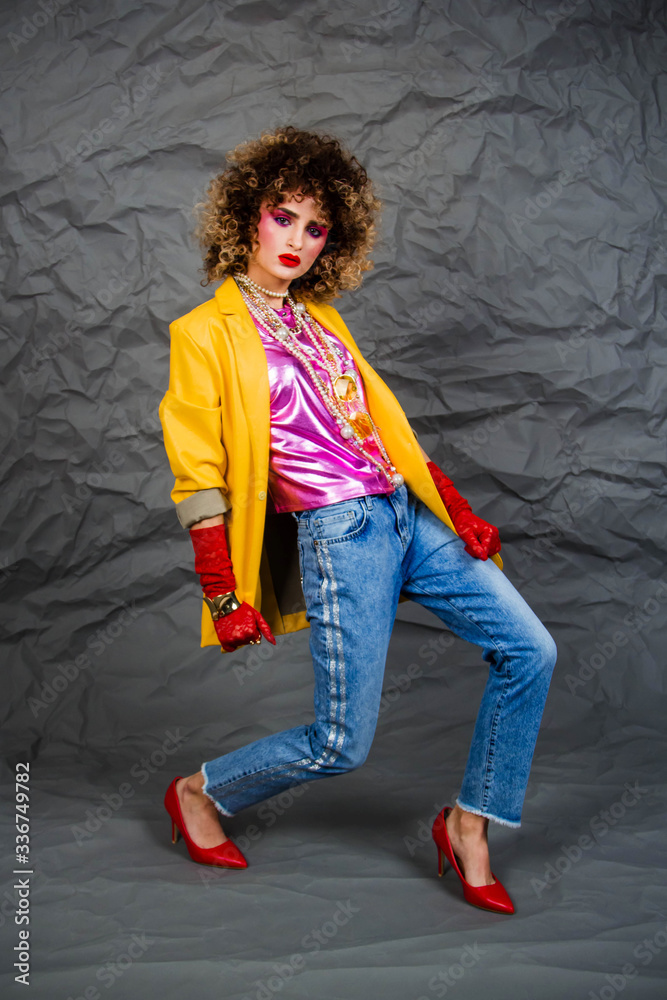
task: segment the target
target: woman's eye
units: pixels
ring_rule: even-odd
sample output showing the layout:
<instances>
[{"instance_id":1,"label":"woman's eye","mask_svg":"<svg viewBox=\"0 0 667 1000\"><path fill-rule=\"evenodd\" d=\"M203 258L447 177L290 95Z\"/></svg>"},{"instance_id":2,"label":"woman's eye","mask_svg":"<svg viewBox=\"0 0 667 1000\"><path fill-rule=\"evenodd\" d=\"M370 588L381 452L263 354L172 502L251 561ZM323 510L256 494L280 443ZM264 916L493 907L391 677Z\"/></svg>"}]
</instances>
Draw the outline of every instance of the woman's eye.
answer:
<instances>
[{"instance_id":1,"label":"woman's eye","mask_svg":"<svg viewBox=\"0 0 667 1000\"><path fill-rule=\"evenodd\" d=\"M284 223L289 224L290 220L287 216L281 216L277 215L279 216L274 216L275 221L282 225Z\"/></svg>"},{"instance_id":2,"label":"woman's eye","mask_svg":"<svg viewBox=\"0 0 667 1000\"><path fill-rule=\"evenodd\" d=\"M319 229L315 227L310 227L308 231L315 238L320 238L322 235L322 231Z\"/></svg>"}]
</instances>

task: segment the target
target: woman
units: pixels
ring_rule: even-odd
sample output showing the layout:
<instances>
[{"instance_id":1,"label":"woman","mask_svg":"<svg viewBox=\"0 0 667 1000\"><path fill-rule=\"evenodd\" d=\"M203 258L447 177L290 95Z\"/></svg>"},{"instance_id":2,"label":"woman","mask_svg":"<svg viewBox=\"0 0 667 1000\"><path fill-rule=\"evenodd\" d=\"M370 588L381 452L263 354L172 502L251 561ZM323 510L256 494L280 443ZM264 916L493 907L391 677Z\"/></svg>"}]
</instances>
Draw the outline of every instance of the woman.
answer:
<instances>
[{"instance_id":1,"label":"woman","mask_svg":"<svg viewBox=\"0 0 667 1000\"><path fill-rule=\"evenodd\" d=\"M175 841L180 830L194 861L226 867L247 867L246 859L222 831L219 820L304 781L345 772L364 763L375 732L388 645L398 601L409 598L431 609L453 632L482 647L490 671L477 718L461 791L453 808L444 808L433 825L441 875L446 857L461 880L466 900L483 908L511 914L513 903L489 866L488 819L518 828L532 756L555 659L554 641L502 573L498 529L475 516L449 480L420 447L396 398L361 355L342 319L327 301L344 289L358 287L372 247L379 204L364 168L333 139L289 126L242 145L228 155L229 167L212 181L199 229L208 281L225 279L213 298L171 324L170 383L160 407L166 449L176 481L172 493L180 523L190 531L203 592L201 645L220 644L223 652L309 626L315 678L315 721L262 739L203 764L201 772L173 779L165 799Z\"/></svg>"}]
</instances>

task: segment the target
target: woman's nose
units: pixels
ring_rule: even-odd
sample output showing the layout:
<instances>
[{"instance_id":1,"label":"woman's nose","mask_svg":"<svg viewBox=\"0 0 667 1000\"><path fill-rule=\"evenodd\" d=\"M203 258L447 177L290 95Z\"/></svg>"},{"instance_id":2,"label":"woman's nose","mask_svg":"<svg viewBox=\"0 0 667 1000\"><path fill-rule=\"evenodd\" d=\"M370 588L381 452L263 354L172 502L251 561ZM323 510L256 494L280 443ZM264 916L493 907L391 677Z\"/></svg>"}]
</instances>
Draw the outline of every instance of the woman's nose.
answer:
<instances>
[{"instance_id":1,"label":"woman's nose","mask_svg":"<svg viewBox=\"0 0 667 1000\"><path fill-rule=\"evenodd\" d=\"M289 238L289 243L292 248L296 250L301 250L303 243L303 232L297 230L296 227L293 227L290 233Z\"/></svg>"}]
</instances>

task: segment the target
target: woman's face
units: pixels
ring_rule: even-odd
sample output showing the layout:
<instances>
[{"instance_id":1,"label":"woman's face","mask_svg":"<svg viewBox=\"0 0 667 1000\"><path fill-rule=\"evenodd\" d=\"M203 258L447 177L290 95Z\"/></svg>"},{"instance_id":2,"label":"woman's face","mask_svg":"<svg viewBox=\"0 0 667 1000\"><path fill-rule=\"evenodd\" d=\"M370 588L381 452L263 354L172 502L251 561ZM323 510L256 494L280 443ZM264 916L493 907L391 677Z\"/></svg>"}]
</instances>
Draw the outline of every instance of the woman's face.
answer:
<instances>
[{"instance_id":1,"label":"woman's face","mask_svg":"<svg viewBox=\"0 0 667 1000\"><path fill-rule=\"evenodd\" d=\"M257 283L274 291L286 290L290 282L308 271L324 248L329 231L314 199L310 196L297 200L296 195L287 195L277 206L271 207L265 202L261 205L261 215L257 230L257 234L247 272L248 277Z\"/></svg>"}]
</instances>

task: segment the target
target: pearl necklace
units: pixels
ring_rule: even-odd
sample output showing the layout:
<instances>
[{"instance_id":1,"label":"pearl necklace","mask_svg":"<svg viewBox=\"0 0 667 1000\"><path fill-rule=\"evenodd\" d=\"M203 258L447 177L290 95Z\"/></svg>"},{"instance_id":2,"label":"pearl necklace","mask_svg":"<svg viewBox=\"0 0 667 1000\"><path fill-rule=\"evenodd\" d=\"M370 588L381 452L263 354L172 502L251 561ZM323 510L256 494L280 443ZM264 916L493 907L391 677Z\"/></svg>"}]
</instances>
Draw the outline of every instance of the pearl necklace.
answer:
<instances>
[{"instance_id":1,"label":"pearl necklace","mask_svg":"<svg viewBox=\"0 0 667 1000\"><path fill-rule=\"evenodd\" d=\"M370 427L373 438L385 464L379 464L376 458L368 452L362 443L368 435L361 432L349 417L342 398L329 388L314 367L302 344L296 341L294 333L255 291L254 284L244 276L235 276L242 295L251 314L291 354L303 364L326 407L338 426L342 437L350 441L378 471L383 472L391 484L397 489L404 484L404 478L396 469L388 455L368 410L362 406L360 423ZM342 378L354 383L356 388L356 377L343 372L344 356L340 350L328 340L320 324L308 313L305 304L295 301L289 293L285 297L293 312L296 323L296 331L305 333L315 348L315 353L330 377L333 386Z\"/></svg>"},{"instance_id":2,"label":"pearl necklace","mask_svg":"<svg viewBox=\"0 0 667 1000\"><path fill-rule=\"evenodd\" d=\"M291 308L295 318L297 332L304 333L312 341L314 348L302 343L298 345L300 349L305 351L322 362L332 378L332 383L342 372L342 368L338 371L333 371L331 365L336 362L346 367L348 366L343 354L336 345L329 341L320 325L308 314L308 324L304 323L303 317L307 310L303 303L296 303L288 292L280 296L286 298ZM276 297L276 293L270 293L244 275L238 275L237 281L249 294L250 301L254 302L275 327L272 326L272 331L282 342L287 337L292 337L292 330L271 312L267 314L267 308L266 304L257 293L262 292ZM314 336L312 326L316 329L317 336Z\"/></svg>"},{"instance_id":3,"label":"pearl necklace","mask_svg":"<svg viewBox=\"0 0 667 1000\"><path fill-rule=\"evenodd\" d=\"M284 298L286 293L282 292L275 292L267 289L259 285L247 277L247 275L241 274L235 275L235 279L242 282L255 292L274 298Z\"/></svg>"}]
</instances>

